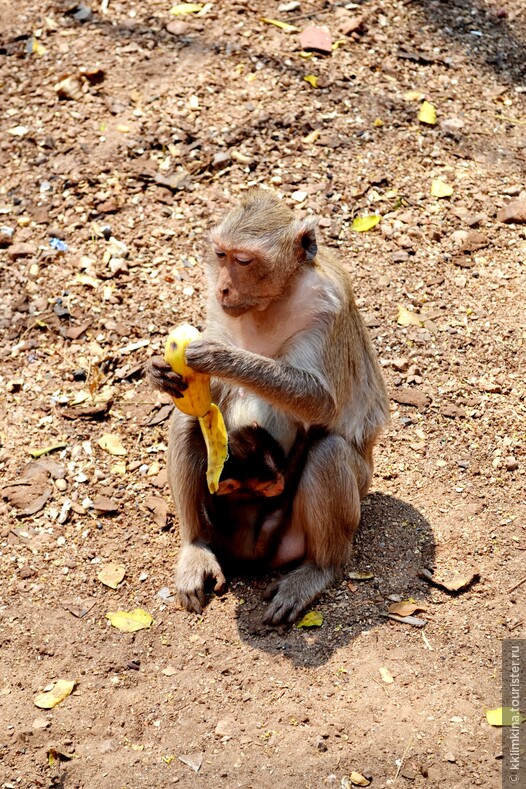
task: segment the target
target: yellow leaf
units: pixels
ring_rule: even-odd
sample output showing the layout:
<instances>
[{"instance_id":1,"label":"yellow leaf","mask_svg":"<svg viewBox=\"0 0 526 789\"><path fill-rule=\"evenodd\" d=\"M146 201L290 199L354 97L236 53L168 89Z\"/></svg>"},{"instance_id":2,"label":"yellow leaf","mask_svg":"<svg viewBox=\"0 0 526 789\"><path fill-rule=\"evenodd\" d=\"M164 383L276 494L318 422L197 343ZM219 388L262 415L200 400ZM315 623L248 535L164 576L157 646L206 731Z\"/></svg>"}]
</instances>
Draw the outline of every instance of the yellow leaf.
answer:
<instances>
[{"instance_id":1,"label":"yellow leaf","mask_svg":"<svg viewBox=\"0 0 526 789\"><path fill-rule=\"evenodd\" d=\"M128 612L121 610L107 613L106 616L114 627L123 632L133 632L151 627L153 623L153 618L148 612L143 609L138 608Z\"/></svg>"},{"instance_id":2,"label":"yellow leaf","mask_svg":"<svg viewBox=\"0 0 526 789\"><path fill-rule=\"evenodd\" d=\"M322 625L323 621L323 616L320 612L314 611L310 611L304 616L296 626L298 628L318 627Z\"/></svg>"},{"instance_id":3,"label":"yellow leaf","mask_svg":"<svg viewBox=\"0 0 526 789\"><path fill-rule=\"evenodd\" d=\"M371 782L361 774L355 771L353 771L350 776L350 780L353 785L358 786L364 787L369 786Z\"/></svg>"},{"instance_id":4,"label":"yellow leaf","mask_svg":"<svg viewBox=\"0 0 526 789\"><path fill-rule=\"evenodd\" d=\"M348 573L348 578L355 580L370 580L374 578L374 574L370 572L364 572L352 571Z\"/></svg>"},{"instance_id":5,"label":"yellow leaf","mask_svg":"<svg viewBox=\"0 0 526 789\"><path fill-rule=\"evenodd\" d=\"M59 679L50 691L37 694L34 699L34 704L38 707L44 709L52 709L70 695L76 685L76 681L71 681Z\"/></svg>"},{"instance_id":6,"label":"yellow leaf","mask_svg":"<svg viewBox=\"0 0 526 789\"><path fill-rule=\"evenodd\" d=\"M440 179L433 179L431 186L431 195L435 197L440 198L450 197L454 193L454 188Z\"/></svg>"},{"instance_id":7,"label":"yellow leaf","mask_svg":"<svg viewBox=\"0 0 526 789\"><path fill-rule=\"evenodd\" d=\"M53 445L47 446L43 448L37 449L29 449L28 451L31 456L36 459L41 457L52 452L57 451L63 449L67 447L67 443L58 443Z\"/></svg>"},{"instance_id":8,"label":"yellow leaf","mask_svg":"<svg viewBox=\"0 0 526 789\"><path fill-rule=\"evenodd\" d=\"M124 565L114 563L110 563L103 566L97 575L98 580L105 585L113 589L117 589L119 584L123 579L125 575L125 569Z\"/></svg>"},{"instance_id":9,"label":"yellow leaf","mask_svg":"<svg viewBox=\"0 0 526 789\"><path fill-rule=\"evenodd\" d=\"M273 19L264 17L259 20L266 24L274 25L285 32L298 32L299 28L295 26L288 23Z\"/></svg>"},{"instance_id":10,"label":"yellow leaf","mask_svg":"<svg viewBox=\"0 0 526 789\"><path fill-rule=\"evenodd\" d=\"M46 52L46 48L35 38L33 38L32 41L32 53L41 56Z\"/></svg>"},{"instance_id":11,"label":"yellow leaf","mask_svg":"<svg viewBox=\"0 0 526 789\"><path fill-rule=\"evenodd\" d=\"M76 282L93 288L97 288L100 283L100 280L87 274L80 273L75 276Z\"/></svg>"},{"instance_id":12,"label":"yellow leaf","mask_svg":"<svg viewBox=\"0 0 526 789\"><path fill-rule=\"evenodd\" d=\"M404 99L407 101L422 101L423 98L424 100L424 94L419 91L409 91L404 94Z\"/></svg>"},{"instance_id":13,"label":"yellow leaf","mask_svg":"<svg viewBox=\"0 0 526 789\"><path fill-rule=\"evenodd\" d=\"M421 106L418 115L418 120L422 123L429 125L435 125L437 121L436 114L436 110L434 106L428 102L424 101Z\"/></svg>"},{"instance_id":14,"label":"yellow leaf","mask_svg":"<svg viewBox=\"0 0 526 789\"><path fill-rule=\"evenodd\" d=\"M318 85L318 77L314 75L307 75L303 77L304 81L308 82L312 87L316 88Z\"/></svg>"},{"instance_id":15,"label":"yellow leaf","mask_svg":"<svg viewBox=\"0 0 526 789\"><path fill-rule=\"evenodd\" d=\"M317 141L320 135L320 131L319 129L315 129L303 138L302 142L307 144L314 143Z\"/></svg>"},{"instance_id":16,"label":"yellow leaf","mask_svg":"<svg viewBox=\"0 0 526 789\"><path fill-rule=\"evenodd\" d=\"M103 435L97 442L102 449L112 455L126 455L127 451L123 445L120 436L116 434L108 434Z\"/></svg>"},{"instance_id":17,"label":"yellow leaf","mask_svg":"<svg viewBox=\"0 0 526 789\"><path fill-rule=\"evenodd\" d=\"M351 225L351 230L358 232L366 232L372 229L381 221L382 217L378 215L369 215L367 216L363 216L355 217Z\"/></svg>"},{"instance_id":18,"label":"yellow leaf","mask_svg":"<svg viewBox=\"0 0 526 789\"><path fill-rule=\"evenodd\" d=\"M384 123L382 119L378 118L376 120L375 118L373 125L378 128L384 126Z\"/></svg>"},{"instance_id":19,"label":"yellow leaf","mask_svg":"<svg viewBox=\"0 0 526 789\"><path fill-rule=\"evenodd\" d=\"M500 708L492 709L486 711L486 721L492 726L498 727L516 725L526 721L526 716L519 711L509 707L502 707Z\"/></svg>"},{"instance_id":20,"label":"yellow leaf","mask_svg":"<svg viewBox=\"0 0 526 789\"><path fill-rule=\"evenodd\" d=\"M314 53L312 52L301 51L298 53L300 57L306 59L310 59L313 57Z\"/></svg>"},{"instance_id":21,"label":"yellow leaf","mask_svg":"<svg viewBox=\"0 0 526 789\"><path fill-rule=\"evenodd\" d=\"M127 470L125 462L119 462L110 467L110 471L112 474L116 474L124 476L125 475Z\"/></svg>"},{"instance_id":22,"label":"yellow leaf","mask_svg":"<svg viewBox=\"0 0 526 789\"><path fill-rule=\"evenodd\" d=\"M73 395L69 401L70 405L75 406L79 405L86 401L90 399L90 393L81 390Z\"/></svg>"},{"instance_id":23,"label":"yellow leaf","mask_svg":"<svg viewBox=\"0 0 526 789\"><path fill-rule=\"evenodd\" d=\"M331 49L334 51L345 45L348 41L345 39L338 39L332 44Z\"/></svg>"},{"instance_id":24,"label":"yellow leaf","mask_svg":"<svg viewBox=\"0 0 526 789\"><path fill-rule=\"evenodd\" d=\"M380 667L379 672L383 681L387 684L390 684L394 683L394 679L388 669L384 667Z\"/></svg>"},{"instance_id":25,"label":"yellow leaf","mask_svg":"<svg viewBox=\"0 0 526 789\"><path fill-rule=\"evenodd\" d=\"M404 326L404 327L412 325L421 327L423 325L420 316L413 312L400 305L399 304L399 308L397 318L397 322L400 326Z\"/></svg>"},{"instance_id":26,"label":"yellow leaf","mask_svg":"<svg viewBox=\"0 0 526 789\"><path fill-rule=\"evenodd\" d=\"M197 13L203 9L203 3L181 3L174 6L170 9L169 13L175 16Z\"/></svg>"}]
</instances>

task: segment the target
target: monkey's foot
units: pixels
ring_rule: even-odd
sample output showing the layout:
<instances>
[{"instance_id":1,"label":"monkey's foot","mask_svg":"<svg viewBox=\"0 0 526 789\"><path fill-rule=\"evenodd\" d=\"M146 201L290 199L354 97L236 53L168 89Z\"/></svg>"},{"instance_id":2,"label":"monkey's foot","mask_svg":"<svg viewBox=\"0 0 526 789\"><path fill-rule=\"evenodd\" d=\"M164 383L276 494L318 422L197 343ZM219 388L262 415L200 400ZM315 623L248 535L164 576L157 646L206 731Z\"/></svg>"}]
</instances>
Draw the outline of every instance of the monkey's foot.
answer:
<instances>
[{"instance_id":1,"label":"monkey's foot","mask_svg":"<svg viewBox=\"0 0 526 789\"><path fill-rule=\"evenodd\" d=\"M188 610L200 615L206 602L205 591L206 581L211 578L215 583L214 590L217 594L223 592L226 586L226 580L217 559L211 550L205 546L195 545L185 545L181 551L176 572L176 584L181 604Z\"/></svg>"},{"instance_id":2,"label":"monkey's foot","mask_svg":"<svg viewBox=\"0 0 526 789\"><path fill-rule=\"evenodd\" d=\"M297 568L280 580L270 585L265 592L265 597L272 600L263 618L264 624L292 623L307 605L313 601L331 582L335 576L335 572L332 568L324 569L311 562Z\"/></svg>"}]
</instances>

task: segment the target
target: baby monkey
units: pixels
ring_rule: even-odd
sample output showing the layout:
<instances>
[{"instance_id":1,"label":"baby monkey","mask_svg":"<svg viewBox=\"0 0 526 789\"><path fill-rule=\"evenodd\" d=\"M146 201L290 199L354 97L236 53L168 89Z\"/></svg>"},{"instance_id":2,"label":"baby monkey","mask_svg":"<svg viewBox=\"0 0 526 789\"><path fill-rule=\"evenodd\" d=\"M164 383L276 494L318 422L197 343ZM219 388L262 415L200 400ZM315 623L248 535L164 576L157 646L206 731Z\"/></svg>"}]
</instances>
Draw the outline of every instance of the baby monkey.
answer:
<instances>
[{"instance_id":1,"label":"baby monkey","mask_svg":"<svg viewBox=\"0 0 526 789\"><path fill-rule=\"evenodd\" d=\"M360 521L360 501L368 490L373 470L372 449L388 416L387 394L374 350L356 306L348 275L329 251L317 244L314 219L299 220L270 190L249 190L240 202L212 232L208 265L209 297L205 334L186 348L186 361L194 370L211 375L213 400L221 408L229 435L230 453L215 496L206 487L206 450L196 419L176 410L171 420L168 453L168 478L179 517L181 545L175 580L182 603L189 610L200 613L205 603L205 584L212 579L217 592L225 587L224 567L242 562L270 568L292 568L267 591L271 600L263 621L269 623L290 622L329 585L350 557L352 538ZM155 357L149 366L152 385L176 397L185 385L163 360Z\"/></svg>"}]
</instances>

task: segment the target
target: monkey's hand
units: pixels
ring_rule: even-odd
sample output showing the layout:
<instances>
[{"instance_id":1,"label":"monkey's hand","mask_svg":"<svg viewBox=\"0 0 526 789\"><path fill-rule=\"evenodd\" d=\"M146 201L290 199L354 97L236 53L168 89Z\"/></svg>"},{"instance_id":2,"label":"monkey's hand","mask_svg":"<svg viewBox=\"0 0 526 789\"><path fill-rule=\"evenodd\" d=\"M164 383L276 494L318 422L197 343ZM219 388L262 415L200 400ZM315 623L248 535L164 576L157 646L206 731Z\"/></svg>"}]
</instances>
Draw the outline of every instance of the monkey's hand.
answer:
<instances>
[{"instance_id":1,"label":"monkey's hand","mask_svg":"<svg viewBox=\"0 0 526 789\"><path fill-rule=\"evenodd\" d=\"M210 578L215 582L214 589L215 593L222 593L226 586L226 580L217 559L210 549L201 545L190 544L184 546L181 551L176 572L176 584L181 604L189 611L200 614L206 602L205 593L205 583Z\"/></svg>"},{"instance_id":2,"label":"monkey's hand","mask_svg":"<svg viewBox=\"0 0 526 789\"><path fill-rule=\"evenodd\" d=\"M174 372L169 364L161 356L154 356L149 361L147 369L149 379L152 386L157 389L164 392L177 399L183 397L183 393L187 389L187 385L184 381L181 375Z\"/></svg>"},{"instance_id":3,"label":"monkey's hand","mask_svg":"<svg viewBox=\"0 0 526 789\"><path fill-rule=\"evenodd\" d=\"M185 353L186 363L194 370L198 372L213 375L223 368L233 351L226 345L217 341L204 338L191 342L187 347Z\"/></svg>"}]
</instances>

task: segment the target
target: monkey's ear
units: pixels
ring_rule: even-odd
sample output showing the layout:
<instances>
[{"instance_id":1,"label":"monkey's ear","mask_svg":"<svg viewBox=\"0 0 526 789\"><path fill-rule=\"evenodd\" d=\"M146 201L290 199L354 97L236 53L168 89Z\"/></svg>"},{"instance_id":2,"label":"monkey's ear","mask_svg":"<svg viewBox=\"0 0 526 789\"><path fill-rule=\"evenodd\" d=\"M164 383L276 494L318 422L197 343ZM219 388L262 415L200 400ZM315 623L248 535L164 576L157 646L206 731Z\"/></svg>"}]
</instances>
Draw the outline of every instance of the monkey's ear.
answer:
<instances>
[{"instance_id":1,"label":"monkey's ear","mask_svg":"<svg viewBox=\"0 0 526 789\"><path fill-rule=\"evenodd\" d=\"M297 223L298 225L297 236L299 243L301 256L305 262L311 262L315 259L318 249L316 237L316 227L317 223L315 217L309 217Z\"/></svg>"}]
</instances>

